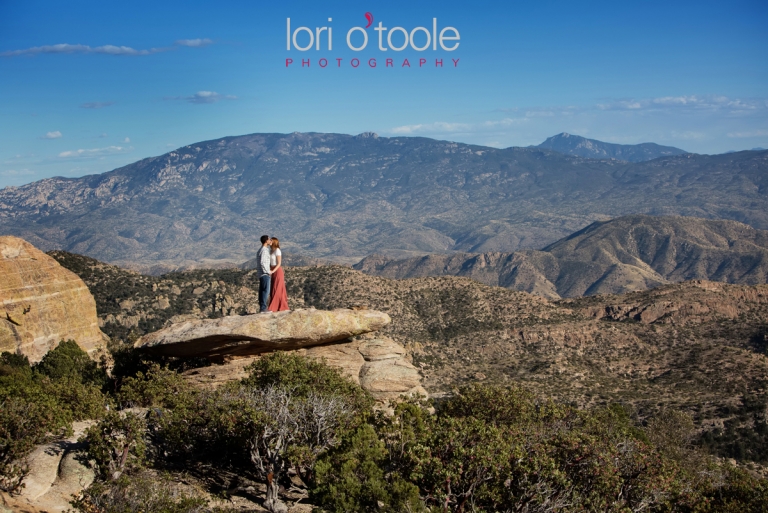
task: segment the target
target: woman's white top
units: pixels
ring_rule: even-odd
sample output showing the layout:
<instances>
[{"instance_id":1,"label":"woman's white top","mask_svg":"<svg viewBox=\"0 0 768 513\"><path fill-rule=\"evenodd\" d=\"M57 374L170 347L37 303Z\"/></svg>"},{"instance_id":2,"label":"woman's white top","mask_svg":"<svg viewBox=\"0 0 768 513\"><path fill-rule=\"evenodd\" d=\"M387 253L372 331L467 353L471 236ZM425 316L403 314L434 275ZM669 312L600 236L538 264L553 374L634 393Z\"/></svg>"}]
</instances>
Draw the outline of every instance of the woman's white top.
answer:
<instances>
[{"instance_id":1,"label":"woman's white top","mask_svg":"<svg viewBox=\"0 0 768 513\"><path fill-rule=\"evenodd\" d=\"M278 247L277 249L273 250L270 251L271 266L277 266L277 256L281 256L281 251Z\"/></svg>"}]
</instances>

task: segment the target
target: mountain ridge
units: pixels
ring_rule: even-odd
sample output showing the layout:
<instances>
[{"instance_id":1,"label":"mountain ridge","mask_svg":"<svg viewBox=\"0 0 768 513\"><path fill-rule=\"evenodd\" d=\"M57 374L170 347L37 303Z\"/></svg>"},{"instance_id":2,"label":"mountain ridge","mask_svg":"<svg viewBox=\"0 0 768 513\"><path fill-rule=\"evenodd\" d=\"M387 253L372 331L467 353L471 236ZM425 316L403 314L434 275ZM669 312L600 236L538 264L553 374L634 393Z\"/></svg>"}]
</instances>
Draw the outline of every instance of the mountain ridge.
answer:
<instances>
[{"instance_id":1,"label":"mountain ridge","mask_svg":"<svg viewBox=\"0 0 768 513\"><path fill-rule=\"evenodd\" d=\"M614 159L632 162L640 162L652 160L661 157L679 155L690 153L675 147L659 145L655 143L644 143L628 145L609 143L564 132L548 138L542 143L535 147L550 149L564 154L589 158L604 159Z\"/></svg>"},{"instance_id":2,"label":"mountain ridge","mask_svg":"<svg viewBox=\"0 0 768 513\"><path fill-rule=\"evenodd\" d=\"M635 213L733 219L764 229L768 226L768 151L711 156L687 154L634 163L569 156L542 148L493 148L420 138L359 137L340 134L295 133L234 136L190 145L106 173L73 179L55 178L0 190L0 232L19 236L46 250L64 249L122 265L212 266L237 264L254 257L263 232L279 236L287 252L352 264L373 251L401 257L454 251L481 252L541 248L596 221Z\"/></svg>"},{"instance_id":3,"label":"mountain ridge","mask_svg":"<svg viewBox=\"0 0 768 513\"><path fill-rule=\"evenodd\" d=\"M620 294L677 282L700 279L739 284L762 284L768 282L768 231L755 229L735 221L631 215L604 222L596 222L540 250L524 250L512 253L497 252L476 254L431 255L401 260L392 260L377 255L369 256L355 264L352 268L374 275L397 279L449 275L470 277L488 285L501 286L552 298L602 294Z\"/></svg>"}]
</instances>

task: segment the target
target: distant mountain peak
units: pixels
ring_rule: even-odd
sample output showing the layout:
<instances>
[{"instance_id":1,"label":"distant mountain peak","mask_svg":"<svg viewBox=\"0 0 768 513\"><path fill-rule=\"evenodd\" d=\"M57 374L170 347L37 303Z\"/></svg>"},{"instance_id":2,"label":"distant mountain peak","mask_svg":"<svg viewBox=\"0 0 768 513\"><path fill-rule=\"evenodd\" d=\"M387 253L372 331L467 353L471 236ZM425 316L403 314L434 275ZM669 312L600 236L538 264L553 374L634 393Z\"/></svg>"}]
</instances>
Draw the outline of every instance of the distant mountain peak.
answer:
<instances>
[{"instance_id":1,"label":"distant mountain peak","mask_svg":"<svg viewBox=\"0 0 768 513\"><path fill-rule=\"evenodd\" d=\"M553 150L564 154L589 158L622 160L630 162L641 162L663 157L684 154L688 152L675 147L663 146L653 143L645 143L633 145L624 145L604 142L564 132L548 138L537 147Z\"/></svg>"}]
</instances>

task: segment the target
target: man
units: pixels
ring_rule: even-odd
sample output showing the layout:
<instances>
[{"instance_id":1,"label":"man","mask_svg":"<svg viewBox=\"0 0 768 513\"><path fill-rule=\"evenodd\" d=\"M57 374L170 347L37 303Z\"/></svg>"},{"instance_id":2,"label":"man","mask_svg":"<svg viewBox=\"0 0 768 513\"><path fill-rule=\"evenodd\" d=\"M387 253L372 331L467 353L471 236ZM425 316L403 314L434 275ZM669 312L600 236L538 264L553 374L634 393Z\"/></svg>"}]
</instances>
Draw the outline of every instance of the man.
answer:
<instances>
[{"instance_id":1,"label":"man","mask_svg":"<svg viewBox=\"0 0 768 513\"><path fill-rule=\"evenodd\" d=\"M259 280L259 293L260 313L267 313L269 300L271 281L270 250L271 238L267 235L263 235L260 239L262 246L257 253L257 262L256 267Z\"/></svg>"}]
</instances>

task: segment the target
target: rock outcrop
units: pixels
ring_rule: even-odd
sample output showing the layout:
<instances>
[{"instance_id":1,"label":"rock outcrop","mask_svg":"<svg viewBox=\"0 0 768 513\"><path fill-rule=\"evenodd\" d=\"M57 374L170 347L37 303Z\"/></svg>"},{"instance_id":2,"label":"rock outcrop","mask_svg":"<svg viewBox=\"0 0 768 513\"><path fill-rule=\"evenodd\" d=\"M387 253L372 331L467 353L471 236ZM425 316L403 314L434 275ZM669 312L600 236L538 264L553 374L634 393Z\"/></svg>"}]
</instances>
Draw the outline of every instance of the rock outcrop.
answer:
<instances>
[{"instance_id":1,"label":"rock outcrop","mask_svg":"<svg viewBox=\"0 0 768 513\"><path fill-rule=\"evenodd\" d=\"M0 240L0 351L25 354L33 364L38 361L62 340L72 339L92 357L106 346L106 337L99 328L95 301L84 282L75 274L59 265L55 260L22 239L4 235Z\"/></svg>"},{"instance_id":2,"label":"rock outcrop","mask_svg":"<svg viewBox=\"0 0 768 513\"><path fill-rule=\"evenodd\" d=\"M328 311L307 309L273 313L225 317L217 319L188 320L146 335L135 343L135 348L158 354L181 357L206 357L210 358L254 355L277 350L289 350L330 343L378 330L390 323L390 317L385 313L372 310L359 310L339 309Z\"/></svg>"},{"instance_id":3,"label":"rock outcrop","mask_svg":"<svg viewBox=\"0 0 768 513\"><path fill-rule=\"evenodd\" d=\"M395 399L401 395L429 395L422 386L420 373L407 358L405 348L388 337L375 334L368 334L346 343L333 344L297 349L296 353L312 358L324 360L329 366L339 369L354 382L371 393L380 406L386 406L389 400ZM227 382L244 378L248 374L244 369L259 357L233 359L223 364L189 370L183 374L186 380L202 387L216 387Z\"/></svg>"},{"instance_id":4,"label":"rock outcrop","mask_svg":"<svg viewBox=\"0 0 768 513\"><path fill-rule=\"evenodd\" d=\"M23 482L24 486L18 498L20 503L26 503L35 508L49 513L70 511L72 497L91 484L95 478L95 474L93 470L78 459L78 451L82 450L82 446L77 441L84 433L87 428L94 424L94 421L74 422L72 436L66 439L39 446L28 456L29 472Z\"/></svg>"}]
</instances>

